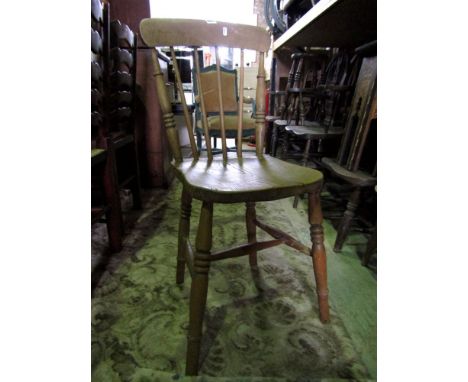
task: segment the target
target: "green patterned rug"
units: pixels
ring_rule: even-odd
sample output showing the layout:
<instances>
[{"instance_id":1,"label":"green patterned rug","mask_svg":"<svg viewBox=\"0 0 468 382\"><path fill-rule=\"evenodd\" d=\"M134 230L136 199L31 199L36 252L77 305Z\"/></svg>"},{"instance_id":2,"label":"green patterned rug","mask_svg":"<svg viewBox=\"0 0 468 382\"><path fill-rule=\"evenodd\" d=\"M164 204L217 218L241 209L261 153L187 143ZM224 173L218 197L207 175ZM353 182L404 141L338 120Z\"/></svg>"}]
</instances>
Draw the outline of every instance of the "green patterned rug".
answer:
<instances>
[{"instance_id":1,"label":"green patterned rug","mask_svg":"<svg viewBox=\"0 0 468 382\"><path fill-rule=\"evenodd\" d=\"M260 273L252 274L246 257L215 262L211 266L202 351L201 377L195 378L184 377L190 277L187 271L185 285L181 287L175 284L175 275L180 188L177 181L163 198L151 200L131 232L125 239L123 252L114 257L94 291L92 302L92 378L93 382L118 381L146 382L180 380L197 381L307 381L352 379L361 380L369 379L369 374L355 349L339 315L331 303L331 324L323 325L319 322L312 263L311 259L286 246L275 247L258 253ZM245 206L240 204L226 205L214 204L213 251L246 242ZM295 236L305 244L310 245L308 222L290 218L293 213L290 199L257 204L257 217ZM192 211L191 241L194 241L201 203L194 200ZM329 233L325 225L327 252L331 251ZM259 230L257 234L259 240L269 239L268 235Z\"/></svg>"}]
</instances>

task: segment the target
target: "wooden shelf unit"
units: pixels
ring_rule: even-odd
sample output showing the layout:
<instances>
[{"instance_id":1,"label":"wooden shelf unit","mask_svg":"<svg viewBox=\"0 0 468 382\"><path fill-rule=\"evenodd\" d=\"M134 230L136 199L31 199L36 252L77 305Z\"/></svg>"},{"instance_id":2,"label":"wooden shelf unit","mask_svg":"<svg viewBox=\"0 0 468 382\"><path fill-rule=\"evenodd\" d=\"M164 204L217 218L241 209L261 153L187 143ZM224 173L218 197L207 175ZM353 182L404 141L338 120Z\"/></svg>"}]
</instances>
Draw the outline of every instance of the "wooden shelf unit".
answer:
<instances>
[{"instance_id":1,"label":"wooden shelf unit","mask_svg":"<svg viewBox=\"0 0 468 382\"><path fill-rule=\"evenodd\" d=\"M377 40L377 0L321 0L274 42L273 48L274 52L284 48L306 47L331 47L354 48L373 40Z\"/></svg>"}]
</instances>

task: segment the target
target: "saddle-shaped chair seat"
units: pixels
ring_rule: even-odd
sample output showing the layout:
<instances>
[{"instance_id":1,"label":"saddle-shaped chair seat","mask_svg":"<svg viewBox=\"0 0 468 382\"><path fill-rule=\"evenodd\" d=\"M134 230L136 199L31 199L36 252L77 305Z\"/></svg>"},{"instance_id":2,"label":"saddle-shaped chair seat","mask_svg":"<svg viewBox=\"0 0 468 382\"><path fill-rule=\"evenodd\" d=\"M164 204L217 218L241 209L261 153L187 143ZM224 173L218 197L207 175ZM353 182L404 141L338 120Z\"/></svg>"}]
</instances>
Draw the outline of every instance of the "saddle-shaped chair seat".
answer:
<instances>
[{"instance_id":1,"label":"saddle-shaped chair seat","mask_svg":"<svg viewBox=\"0 0 468 382\"><path fill-rule=\"evenodd\" d=\"M191 162L187 161L182 162L174 167L177 177L196 199L225 203L264 201L279 199L310 191L311 187L315 189L320 187L323 176L321 172L308 168L295 165L270 156L259 158L255 156L244 156L241 161L233 155L228 158L227 164L223 163L222 157L214 157L211 162L206 158L200 158L196 161Z\"/></svg>"}]
</instances>

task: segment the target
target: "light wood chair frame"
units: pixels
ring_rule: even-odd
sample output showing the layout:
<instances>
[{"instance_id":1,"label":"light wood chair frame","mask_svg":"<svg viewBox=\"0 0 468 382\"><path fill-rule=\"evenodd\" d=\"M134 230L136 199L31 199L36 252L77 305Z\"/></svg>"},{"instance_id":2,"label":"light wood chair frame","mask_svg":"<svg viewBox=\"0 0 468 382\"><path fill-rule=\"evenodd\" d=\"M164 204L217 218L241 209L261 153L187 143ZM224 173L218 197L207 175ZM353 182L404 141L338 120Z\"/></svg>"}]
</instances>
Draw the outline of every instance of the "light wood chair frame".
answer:
<instances>
[{"instance_id":1,"label":"light wood chair frame","mask_svg":"<svg viewBox=\"0 0 468 382\"><path fill-rule=\"evenodd\" d=\"M218 88L221 122L221 132L223 157L214 160L210 142L203 97L200 102L206 147L206 158L198 152L194 139L190 114L182 96L182 103L193 159L184 165L180 147L178 133L164 79L155 48L152 53L156 86L169 145L174 157L172 164L183 184L179 227L176 281L179 285L184 282L185 265L189 269L192 279L190 297L190 306L186 361L186 375L198 375L203 322L208 290L208 276L211 262L220 260L248 255L251 268L257 270L257 252L280 244L285 244L312 258L317 290L320 320L324 323L329 321L329 314L326 258L320 199L323 176L318 171L287 163L263 154L263 130L265 123L265 81L264 56L271 44L270 36L266 31L258 27L220 22L209 22L201 20L166 19L144 19L140 24L140 31L144 42L151 47L170 47L172 59L176 60L174 46L188 46L194 49L196 73L200 73L197 49L204 46L215 46ZM256 94L256 158L243 158L241 149L242 129L242 118L240 118L237 133L237 158L228 157L226 142L218 46L241 48L239 99L239 117L243 113L244 49L258 50L258 70ZM223 193L212 189L194 186L184 177L198 165L206 170L211 166L218 166L227 170L236 165L247 171L249 163L267 167L273 163L298 172L292 176L311 176L303 184L284 184L277 189L246 191L245 181L238 185L238 192ZM312 248L307 247L286 233L258 220L255 209L255 202L280 199L307 192L309 203L309 219ZM246 203L246 213L247 243L211 254L212 241L213 207L214 202L225 203ZM202 201L201 211L194 249L189 240L191 205L194 198ZM272 235L273 240L257 241L256 234L257 227ZM174 65L177 87L182 92L179 69ZM204 94L197 77L199 92ZM275 174L280 180L286 174ZM186 174L180 174L185 165Z\"/></svg>"}]
</instances>

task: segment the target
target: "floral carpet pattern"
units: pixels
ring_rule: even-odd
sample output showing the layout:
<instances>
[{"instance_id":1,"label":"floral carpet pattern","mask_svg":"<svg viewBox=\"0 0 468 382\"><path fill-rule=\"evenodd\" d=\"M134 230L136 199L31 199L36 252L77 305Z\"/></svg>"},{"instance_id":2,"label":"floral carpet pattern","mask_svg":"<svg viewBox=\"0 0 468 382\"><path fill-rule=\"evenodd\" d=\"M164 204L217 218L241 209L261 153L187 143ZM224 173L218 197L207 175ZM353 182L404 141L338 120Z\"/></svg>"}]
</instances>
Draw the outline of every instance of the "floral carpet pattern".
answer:
<instances>
[{"instance_id":1,"label":"floral carpet pattern","mask_svg":"<svg viewBox=\"0 0 468 382\"><path fill-rule=\"evenodd\" d=\"M318 310L311 258L283 245L258 252L259 272L251 272L247 257L214 262L211 267L202 346L200 378L184 377L189 298L190 276L186 270L185 284L179 287L175 282L178 222L181 188L178 182L174 184L161 200L151 200L124 243L124 250L115 256L94 290L92 301L92 380L96 382L119 381L143 382L180 380L195 381L297 381L364 380L368 378L368 371L358 356L337 312L331 307L331 322L325 326L318 320ZM225 205L214 204L213 251L246 242L245 206L240 204ZM291 199L257 204L257 217L291 234L310 247L309 228L306 218L302 225L290 218L292 207ZM194 242L201 203L194 200L192 207L191 230L191 241ZM270 239L266 233L257 230L257 240ZM330 251L330 243L325 236L327 250Z\"/></svg>"}]
</instances>

